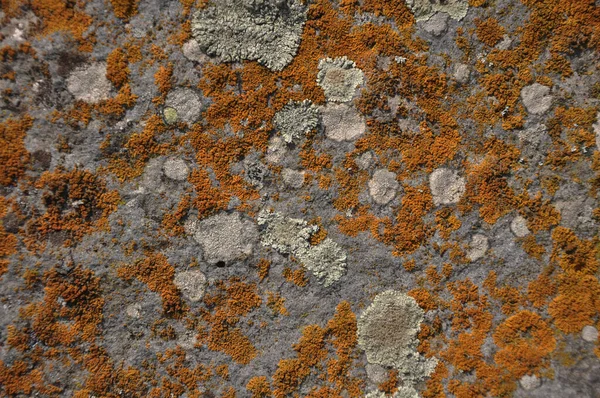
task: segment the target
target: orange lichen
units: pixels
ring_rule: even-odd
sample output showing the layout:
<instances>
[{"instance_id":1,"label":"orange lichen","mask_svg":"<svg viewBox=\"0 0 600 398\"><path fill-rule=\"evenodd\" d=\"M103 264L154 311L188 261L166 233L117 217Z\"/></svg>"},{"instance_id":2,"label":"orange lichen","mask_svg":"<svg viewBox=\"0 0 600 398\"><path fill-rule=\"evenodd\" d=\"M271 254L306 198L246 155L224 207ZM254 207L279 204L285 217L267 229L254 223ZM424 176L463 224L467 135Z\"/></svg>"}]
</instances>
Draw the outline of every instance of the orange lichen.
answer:
<instances>
[{"instance_id":1,"label":"orange lichen","mask_svg":"<svg viewBox=\"0 0 600 398\"><path fill-rule=\"evenodd\" d=\"M397 390L399 381L398 375L398 371L394 369L388 372L388 378L385 382L381 383L378 385L378 389L383 392L387 395L391 395Z\"/></svg>"},{"instance_id":2,"label":"orange lichen","mask_svg":"<svg viewBox=\"0 0 600 398\"><path fill-rule=\"evenodd\" d=\"M139 0L110 0L115 16L122 19L127 20L138 12L137 8Z\"/></svg>"},{"instance_id":3,"label":"orange lichen","mask_svg":"<svg viewBox=\"0 0 600 398\"><path fill-rule=\"evenodd\" d=\"M259 280L262 282L268 275L271 266L271 262L268 260L264 259L260 259L257 265Z\"/></svg>"},{"instance_id":4,"label":"orange lichen","mask_svg":"<svg viewBox=\"0 0 600 398\"><path fill-rule=\"evenodd\" d=\"M17 252L17 240L16 236L6 231L1 221L0 222L0 277L8 271L9 262L8 257ZM7 206L7 202L4 197L0 196L0 220L6 215L8 211Z\"/></svg>"},{"instance_id":5,"label":"orange lichen","mask_svg":"<svg viewBox=\"0 0 600 398\"><path fill-rule=\"evenodd\" d=\"M538 371L548 365L546 358L556 347L556 342L551 329L540 316L527 310L523 310L507 319L497 327L493 335L494 341L501 349L497 353L494 358L497 364L509 371L513 377L518 378Z\"/></svg>"},{"instance_id":6,"label":"orange lichen","mask_svg":"<svg viewBox=\"0 0 600 398\"><path fill-rule=\"evenodd\" d=\"M275 314L284 315L290 315L284 305L286 299L282 297L277 293L267 292L268 296L267 301L267 305Z\"/></svg>"},{"instance_id":7,"label":"orange lichen","mask_svg":"<svg viewBox=\"0 0 600 398\"><path fill-rule=\"evenodd\" d=\"M46 212L26 224L27 235L45 238L51 233L62 232L66 233L66 244L74 243L69 239L77 240L86 234L98 229L107 227L108 217L116 208L120 198L118 191L108 191L104 180L88 171L76 169L68 172L60 168L53 172L46 172L34 183L37 189L43 190L42 199Z\"/></svg>"},{"instance_id":8,"label":"orange lichen","mask_svg":"<svg viewBox=\"0 0 600 398\"><path fill-rule=\"evenodd\" d=\"M441 209L437 211L435 215L435 219L440 236L443 239L449 239L452 232L458 230L462 224L460 220L453 214L452 209L446 207Z\"/></svg>"},{"instance_id":9,"label":"orange lichen","mask_svg":"<svg viewBox=\"0 0 600 398\"><path fill-rule=\"evenodd\" d=\"M542 308L546 306L550 297L554 296L556 292L556 285L546 274L542 273L538 277L537 279L529 283L528 288L528 299L534 307L538 308Z\"/></svg>"},{"instance_id":10,"label":"orange lichen","mask_svg":"<svg viewBox=\"0 0 600 398\"><path fill-rule=\"evenodd\" d=\"M33 118L25 114L20 120L9 118L0 124L0 147L2 148L0 152L0 184L5 186L14 184L18 178L23 175L29 162L30 156L24 145L23 140L25 138L27 130L33 125Z\"/></svg>"},{"instance_id":11,"label":"orange lichen","mask_svg":"<svg viewBox=\"0 0 600 398\"><path fill-rule=\"evenodd\" d=\"M485 20L481 20L476 18L474 22L476 26L476 33L479 40L485 44L490 47L494 47L498 42L502 40L505 30L498 22L495 18L489 18Z\"/></svg>"},{"instance_id":12,"label":"orange lichen","mask_svg":"<svg viewBox=\"0 0 600 398\"><path fill-rule=\"evenodd\" d=\"M170 62L167 66L159 66L158 70L154 75L155 84L163 98L165 97L172 88L173 80L172 81L173 75L173 66Z\"/></svg>"},{"instance_id":13,"label":"orange lichen","mask_svg":"<svg viewBox=\"0 0 600 398\"><path fill-rule=\"evenodd\" d=\"M246 389L252 393L252 398L264 398L271 397L271 388L269 382L265 376L255 376L250 379L246 385Z\"/></svg>"},{"instance_id":14,"label":"orange lichen","mask_svg":"<svg viewBox=\"0 0 600 398\"><path fill-rule=\"evenodd\" d=\"M308 279L306 276L305 269L301 268L293 270L287 267L283 271L283 275L286 280L292 283L297 286L302 287L306 286L308 283Z\"/></svg>"},{"instance_id":15,"label":"orange lichen","mask_svg":"<svg viewBox=\"0 0 600 398\"><path fill-rule=\"evenodd\" d=\"M202 331L198 336L199 345L204 342L210 350L223 352L228 355L235 361L241 364L248 364L257 354L256 349L237 325L242 317L261 305L262 301L256 290L256 285L243 282L236 278L232 278L228 284L221 281L217 283L217 292L205 296L204 301L211 310L203 309L201 313L202 318L207 325L208 331Z\"/></svg>"},{"instance_id":16,"label":"orange lichen","mask_svg":"<svg viewBox=\"0 0 600 398\"><path fill-rule=\"evenodd\" d=\"M135 278L146 284L150 290L161 295L163 310L165 315L171 317L179 317L186 311L186 307L180 296L179 291L173 280L175 273L175 268L168 262L166 257L160 253L148 253L146 257L137 261L133 264L120 266L117 271L118 276L128 281Z\"/></svg>"},{"instance_id":17,"label":"orange lichen","mask_svg":"<svg viewBox=\"0 0 600 398\"><path fill-rule=\"evenodd\" d=\"M130 70L128 64L128 58L126 52L121 48L116 48L108 55L107 60L107 68L106 77L118 88L122 87L126 83L128 82Z\"/></svg>"}]
</instances>

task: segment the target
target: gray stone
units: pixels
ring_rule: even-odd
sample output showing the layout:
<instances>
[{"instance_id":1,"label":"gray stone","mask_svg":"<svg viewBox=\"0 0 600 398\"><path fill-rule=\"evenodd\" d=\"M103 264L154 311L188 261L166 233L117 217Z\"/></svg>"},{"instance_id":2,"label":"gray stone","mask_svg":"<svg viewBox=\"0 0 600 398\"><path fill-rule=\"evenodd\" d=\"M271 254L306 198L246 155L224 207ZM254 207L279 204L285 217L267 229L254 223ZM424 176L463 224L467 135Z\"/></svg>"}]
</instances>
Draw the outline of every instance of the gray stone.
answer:
<instances>
[{"instance_id":1,"label":"gray stone","mask_svg":"<svg viewBox=\"0 0 600 398\"><path fill-rule=\"evenodd\" d=\"M451 0L440 2L429 0L405 0L406 3L413 12L416 22L426 21L432 17L437 12L443 12L448 14L452 19L461 20L466 16L468 9L468 1L464 0Z\"/></svg>"},{"instance_id":2,"label":"gray stone","mask_svg":"<svg viewBox=\"0 0 600 398\"><path fill-rule=\"evenodd\" d=\"M106 77L106 63L101 62L97 62L78 68L71 73L67 80L67 89L76 99L91 103L97 103L103 100L107 100L110 96L112 84Z\"/></svg>"},{"instance_id":3,"label":"gray stone","mask_svg":"<svg viewBox=\"0 0 600 398\"><path fill-rule=\"evenodd\" d=\"M364 118L360 115L354 107L344 104L339 104L329 103L324 107L322 107L322 118L325 131L327 137L335 141L351 141L363 135L366 130L366 126Z\"/></svg>"},{"instance_id":4,"label":"gray stone","mask_svg":"<svg viewBox=\"0 0 600 398\"><path fill-rule=\"evenodd\" d=\"M524 105L529 113L539 115L544 113L549 110L552 104L553 98L550 94L550 88L535 82L534 84L524 87L521 91L521 97Z\"/></svg>"},{"instance_id":5,"label":"gray stone","mask_svg":"<svg viewBox=\"0 0 600 398\"><path fill-rule=\"evenodd\" d=\"M439 36L446 31L447 28L448 14L442 12L438 12L425 22L424 22L422 26L425 31L434 35L435 36Z\"/></svg>"},{"instance_id":6,"label":"gray stone","mask_svg":"<svg viewBox=\"0 0 600 398\"><path fill-rule=\"evenodd\" d=\"M287 148L285 143L283 139L278 136L270 138L265 159L270 163L278 164L282 161L287 152Z\"/></svg>"},{"instance_id":7,"label":"gray stone","mask_svg":"<svg viewBox=\"0 0 600 398\"><path fill-rule=\"evenodd\" d=\"M184 55L188 60L200 63L205 63L210 59L207 55L203 53L198 43L195 39L191 39L184 43L182 47L182 51Z\"/></svg>"},{"instance_id":8,"label":"gray stone","mask_svg":"<svg viewBox=\"0 0 600 398\"><path fill-rule=\"evenodd\" d=\"M378 169L368 183L369 193L375 202L382 205L389 203L395 196L399 188L399 184L396 178L396 174L385 169Z\"/></svg>"}]
</instances>

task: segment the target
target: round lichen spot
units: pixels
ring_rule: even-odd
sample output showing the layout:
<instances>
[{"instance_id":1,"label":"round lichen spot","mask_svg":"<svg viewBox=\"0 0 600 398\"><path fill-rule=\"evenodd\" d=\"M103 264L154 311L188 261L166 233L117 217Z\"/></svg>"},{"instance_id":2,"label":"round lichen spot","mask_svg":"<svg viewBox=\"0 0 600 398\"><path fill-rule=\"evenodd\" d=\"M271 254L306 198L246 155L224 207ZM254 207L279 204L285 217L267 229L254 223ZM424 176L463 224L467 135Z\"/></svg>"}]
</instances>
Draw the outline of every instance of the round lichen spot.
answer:
<instances>
[{"instance_id":1,"label":"round lichen spot","mask_svg":"<svg viewBox=\"0 0 600 398\"><path fill-rule=\"evenodd\" d=\"M317 82L323 90L328 101L337 102L350 102L354 96L357 87L364 83L364 74L360 69L356 68L356 64L344 56L345 57L327 58L320 60L318 67L319 71L317 75Z\"/></svg>"},{"instance_id":2,"label":"round lichen spot","mask_svg":"<svg viewBox=\"0 0 600 398\"><path fill-rule=\"evenodd\" d=\"M389 203L395 196L399 188L399 184L396 179L396 174L385 169L378 169L374 174L370 181L368 183L369 193L375 202L382 205Z\"/></svg>"},{"instance_id":3,"label":"round lichen spot","mask_svg":"<svg viewBox=\"0 0 600 398\"><path fill-rule=\"evenodd\" d=\"M165 99L165 111L170 108L172 108L176 111L175 116L175 120L179 120L188 123L193 123L199 118L202 110L202 103L199 95L193 90L189 88L180 88L170 92ZM168 123L174 123L168 120L165 113L165 120Z\"/></svg>"},{"instance_id":4,"label":"round lichen spot","mask_svg":"<svg viewBox=\"0 0 600 398\"><path fill-rule=\"evenodd\" d=\"M598 335L598 330L595 326L587 325L582 329L581 336L584 341L589 342L594 342L598 341L599 336Z\"/></svg>"},{"instance_id":5,"label":"round lichen spot","mask_svg":"<svg viewBox=\"0 0 600 398\"><path fill-rule=\"evenodd\" d=\"M450 204L458 202L466 190L466 182L464 178L459 176L457 172L446 168L438 168L432 172L429 178L430 188L433 198L434 205Z\"/></svg>"},{"instance_id":6,"label":"round lichen spot","mask_svg":"<svg viewBox=\"0 0 600 398\"><path fill-rule=\"evenodd\" d=\"M304 135L317 127L319 122L319 112L309 99L301 102L291 101L275 114L273 121L274 126L280 133L285 142L289 143L301 139Z\"/></svg>"},{"instance_id":7,"label":"round lichen spot","mask_svg":"<svg viewBox=\"0 0 600 398\"><path fill-rule=\"evenodd\" d=\"M106 63L93 63L77 69L71 73L67 80L67 89L76 99L90 103L96 103L109 98L112 84L106 77L107 66Z\"/></svg>"},{"instance_id":8,"label":"round lichen spot","mask_svg":"<svg viewBox=\"0 0 600 398\"><path fill-rule=\"evenodd\" d=\"M165 107L163 111L163 113L164 119L167 124L172 124L176 122L178 117L176 109L171 107Z\"/></svg>"},{"instance_id":9,"label":"round lichen spot","mask_svg":"<svg viewBox=\"0 0 600 398\"><path fill-rule=\"evenodd\" d=\"M415 382L424 378L430 374L435 367L437 360L424 358L416 350L418 343L417 335L424 315L423 311L412 297L397 291L390 290L377 295L372 303L363 313L358 321L358 344L365 351L368 362L396 368L406 382Z\"/></svg>"},{"instance_id":10,"label":"round lichen spot","mask_svg":"<svg viewBox=\"0 0 600 398\"><path fill-rule=\"evenodd\" d=\"M180 181L185 181L190 173L190 169L186 163L183 159L175 158L171 158L166 160L163 166L164 174L169 178L173 180Z\"/></svg>"},{"instance_id":11,"label":"round lichen spot","mask_svg":"<svg viewBox=\"0 0 600 398\"><path fill-rule=\"evenodd\" d=\"M352 105L329 103L324 107L322 107L322 118L327 138L340 142L343 141L352 141L363 135L366 130L366 124L364 119Z\"/></svg>"},{"instance_id":12,"label":"round lichen spot","mask_svg":"<svg viewBox=\"0 0 600 398\"><path fill-rule=\"evenodd\" d=\"M200 270L193 270L176 273L174 280L174 283L181 292L185 298L192 302L199 302L203 297L205 292L207 281L206 276Z\"/></svg>"}]
</instances>

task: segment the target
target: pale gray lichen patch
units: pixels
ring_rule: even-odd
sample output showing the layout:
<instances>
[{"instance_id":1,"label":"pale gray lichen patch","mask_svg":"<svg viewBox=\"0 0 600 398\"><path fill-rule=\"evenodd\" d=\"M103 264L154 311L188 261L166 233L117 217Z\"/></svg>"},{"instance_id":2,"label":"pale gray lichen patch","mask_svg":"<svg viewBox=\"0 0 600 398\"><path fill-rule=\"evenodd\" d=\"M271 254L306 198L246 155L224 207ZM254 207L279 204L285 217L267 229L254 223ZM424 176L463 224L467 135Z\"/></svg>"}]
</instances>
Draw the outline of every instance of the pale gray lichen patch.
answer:
<instances>
[{"instance_id":1,"label":"pale gray lichen patch","mask_svg":"<svg viewBox=\"0 0 600 398\"><path fill-rule=\"evenodd\" d=\"M256 61L274 71L280 71L291 62L296 53L301 40L301 35L306 16L306 7L297 0L214 0L207 6L195 13L192 22L192 32L201 49L211 56L218 56L223 62L232 62L245 60Z\"/></svg>"},{"instance_id":2,"label":"pale gray lichen patch","mask_svg":"<svg viewBox=\"0 0 600 398\"><path fill-rule=\"evenodd\" d=\"M207 283L207 278L201 271L197 270L189 270L191 271L177 272L174 278L174 283L181 292L185 298L192 302L198 302L203 298Z\"/></svg>"},{"instance_id":3,"label":"pale gray lichen patch","mask_svg":"<svg viewBox=\"0 0 600 398\"><path fill-rule=\"evenodd\" d=\"M521 238L524 237L530 233L530 231L527 226L527 222L525 218L519 215L518 215L511 221L510 228L514 235Z\"/></svg>"},{"instance_id":4,"label":"pale gray lichen patch","mask_svg":"<svg viewBox=\"0 0 600 398\"><path fill-rule=\"evenodd\" d=\"M523 389L528 391L531 390L538 388L541 384L541 380L539 378L534 375L524 375L519 381L519 383Z\"/></svg>"},{"instance_id":5,"label":"pale gray lichen patch","mask_svg":"<svg viewBox=\"0 0 600 398\"><path fill-rule=\"evenodd\" d=\"M446 1L418 0L405 0L407 4L413 13L416 22L426 21L432 17L436 12L442 12L448 14L453 20L461 20L466 16L469 5L467 0L450 0Z\"/></svg>"},{"instance_id":6,"label":"pale gray lichen patch","mask_svg":"<svg viewBox=\"0 0 600 398\"><path fill-rule=\"evenodd\" d=\"M106 63L102 62L97 62L78 68L71 73L67 80L67 89L76 99L90 103L96 103L109 98L111 93L112 83L106 77Z\"/></svg>"},{"instance_id":7,"label":"pale gray lichen patch","mask_svg":"<svg viewBox=\"0 0 600 398\"><path fill-rule=\"evenodd\" d=\"M437 363L435 358L428 359L419 354L416 349L419 342L417 336L424 317L424 312L412 297L397 291L389 290L377 295L372 303L362 314L358 320L358 344L365 351L368 362L396 368L407 386L422 380L432 373Z\"/></svg>"},{"instance_id":8,"label":"pale gray lichen patch","mask_svg":"<svg viewBox=\"0 0 600 398\"><path fill-rule=\"evenodd\" d=\"M165 100L165 109L172 108L176 110L176 120L182 121L186 123L193 123L199 118L202 110L202 103L198 94L193 90L189 88L179 88L168 93L168 94ZM167 118L167 114L165 112L165 119Z\"/></svg>"},{"instance_id":9,"label":"pale gray lichen patch","mask_svg":"<svg viewBox=\"0 0 600 398\"><path fill-rule=\"evenodd\" d=\"M285 143L282 138L278 136L273 136L269 141L266 154L265 155L265 159L270 163L274 163L276 164L282 161L287 152L287 148Z\"/></svg>"},{"instance_id":10,"label":"pale gray lichen patch","mask_svg":"<svg viewBox=\"0 0 600 398\"><path fill-rule=\"evenodd\" d=\"M173 180L180 181L185 181L190 173L190 169L186 162L182 159L178 158L168 158L163 165L163 170L165 175L169 178Z\"/></svg>"},{"instance_id":11,"label":"pale gray lichen patch","mask_svg":"<svg viewBox=\"0 0 600 398\"><path fill-rule=\"evenodd\" d=\"M258 224L265 227L261 234L261 243L274 249L283 254L291 254L297 257L300 262L326 287L338 280L344 275L346 268L346 254L339 244L328 238L316 245L311 245L309 241L310 237L319 230L318 226L308 224L305 220L286 217L278 213L262 209L257 218Z\"/></svg>"},{"instance_id":12,"label":"pale gray lichen patch","mask_svg":"<svg viewBox=\"0 0 600 398\"><path fill-rule=\"evenodd\" d=\"M595 327L591 325L587 325L582 329L581 336L584 341L589 342L594 342L598 341L599 336L598 333L598 329Z\"/></svg>"},{"instance_id":13,"label":"pale gray lichen patch","mask_svg":"<svg viewBox=\"0 0 600 398\"><path fill-rule=\"evenodd\" d=\"M488 239L485 235L481 234L475 234L472 238L467 253L467 257L471 262L483 258L489 247Z\"/></svg>"},{"instance_id":14,"label":"pale gray lichen patch","mask_svg":"<svg viewBox=\"0 0 600 398\"><path fill-rule=\"evenodd\" d=\"M366 124L364 119L352 105L329 103L321 108L323 124L327 138L340 142L343 141L351 141L356 139L364 134L366 130Z\"/></svg>"},{"instance_id":15,"label":"pale gray lichen patch","mask_svg":"<svg viewBox=\"0 0 600 398\"><path fill-rule=\"evenodd\" d=\"M273 119L273 124L278 131L285 142L289 143L301 139L304 135L317 127L319 123L319 111L308 99L301 102L291 101L276 113Z\"/></svg>"},{"instance_id":16,"label":"pale gray lichen patch","mask_svg":"<svg viewBox=\"0 0 600 398\"><path fill-rule=\"evenodd\" d=\"M356 64L345 56L342 57L321 59L318 66L319 71L317 75L317 82L324 92L326 99L333 102L346 102L351 101L354 96L356 88L364 83L364 75L362 71L356 67Z\"/></svg>"},{"instance_id":17,"label":"pale gray lichen patch","mask_svg":"<svg viewBox=\"0 0 600 398\"><path fill-rule=\"evenodd\" d=\"M396 174L386 169L380 169L375 171L373 177L369 180L368 185L369 193L375 202L382 205L389 203L395 196L399 188L399 184L396 179Z\"/></svg>"},{"instance_id":18,"label":"pale gray lichen patch","mask_svg":"<svg viewBox=\"0 0 600 398\"><path fill-rule=\"evenodd\" d=\"M553 98L550 94L550 87L536 83L531 85L523 87L521 91L521 97L524 105L529 113L539 115L544 113L549 110L552 104Z\"/></svg>"},{"instance_id":19,"label":"pale gray lichen patch","mask_svg":"<svg viewBox=\"0 0 600 398\"><path fill-rule=\"evenodd\" d=\"M433 198L434 205L448 204L457 203L465 192L466 186L466 182L464 178L459 176L457 172L446 168L438 168L432 172L429 178L430 188Z\"/></svg>"},{"instance_id":20,"label":"pale gray lichen patch","mask_svg":"<svg viewBox=\"0 0 600 398\"><path fill-rule=\"evenodd\" d=\"M299 171L287 168L284 168L281 173L284 184L288 187L295 189L301 188L304 183L305 175L305 171Z\"/></svg>"},{"instance_id":21,"label":"pale gray lichen patch","mask_svg":"<svg viewBox=\"0 0 600 398\"><path fill-rule=\"evenodd\" d=\"M263 209L259 214L257 219L258 225L262 225L266 227L261 234L261 243L266 246L272 247L279 252L285 254L295 254L302 250L308 249L310 236L318 231L318 226L308 224L305 220L286 217L277 212L273 212Z\"/></svg>"},{"instance_id":22,"label":"pale gray lichen patch","mask_svg":"<svg viewBox=\"0 0 600 398\"><path fill-rule=\"evenodd\" d=\"M258 232L255 224L251 221L244 219L239 213L235 212L229 214L226 212L222 212L208 218L201 220L194 220L186 222L184 227L187 233L192 236L202 247L205 261L211 264L222 262L226 264L238 260L244 259L252 253L254 244L256 243Z\"/></svg>"}]
</instances>

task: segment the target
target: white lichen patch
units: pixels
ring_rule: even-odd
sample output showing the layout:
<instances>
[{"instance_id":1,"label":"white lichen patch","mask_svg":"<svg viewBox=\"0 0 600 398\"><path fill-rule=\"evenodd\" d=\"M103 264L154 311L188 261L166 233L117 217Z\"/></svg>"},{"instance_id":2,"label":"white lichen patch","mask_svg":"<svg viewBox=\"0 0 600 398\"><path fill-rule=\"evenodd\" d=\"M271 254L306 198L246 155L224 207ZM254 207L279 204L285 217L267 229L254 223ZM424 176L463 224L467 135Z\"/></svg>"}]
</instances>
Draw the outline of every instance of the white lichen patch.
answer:
<instances>
[{"instance_id":1,"label":"white lichen patch","mask_svg":"<svg viewBox=\"0 0 600 398\"><path fill-rule=\"evenodd\" d=\"M207 278L201 271L197 270L189 270L191 271L177 272L174 278L174 283L186 299L192 302L198 302L203 298L207 283Z\"/></svg>"},{"instance_id":2,"label":"white lichen patch","mask_svg":"<svg viewBox=\"0 0 600 398\"><path fill-rule=\"evenodd\" d=\"M168 158L163 165L163 169L165 176L173 180L180 181L185 181L190 173L190 169L186 162L182 159L178 158Z\"/></svg>"},{"instance_id":3,"label":"white lichen patch","mask_svg":"<svg viewBox=\"0 0 600 398\"><path fill-rule=\"evenodd\" d=\"M325 287L329 286L341 278L346 270L346 253L341 246L329 238L316 245L311 245L309 240L312 235L318 231L318 226L308 224L305 220L286 217L278 213L262 209L258 216L258 224L266 227L261 233L261 243L274 249L283 254L293 254Z\"/></svg>"},{"instance_id":4,"label":"white lichen patch","mask_svg":"<svg viewBox=\"0 0 600 398\"><path fill-rule=\"evenodd\" d=\"M287 152L287 148L285 143L283 139L278 136L273 136L269 141L265 158L267 162L276 164L282 161Z\"/></svg>"},{"instance_id":5,"label":"white lichen patch","mask_svg":"<svg viewBox=\"0 0 600 398\"><path fill-rule=\"evenodd\" d=\"M358 320L358 344L365 351L368 362L390 367L397 369L406 386L424 379L430 375L437 363L437 359L427 359L417 352L418 340L417 335L424 317L424 312L412 297L397 291L389 290L377 295L372 303L362 314Z\"/></svg>"},{"instance_id":6,"label":"white lichen patch","mask_svg":"<svg viewBox=\"0 0 600 398\"><path fill-rule=\"evenodd\" d=\"M475 234L472 238L469 244L469 248L467 252L467 258L472 262L484 257L489 247L488 239L485 235L481 234Z\"/></svg>"},{"instance_id":7,"label":"white lichen patch","mask_svg":"<svg viewBox=\"0 0 600 398\"><path fill-rule=\"evenodd\" d=\"M212 265L221 262L226 264L238 260L244 259L252 253L253 247L257 240L258 231L255 224L251 221L245 219L237 212L230 213L222 212L208 218L201 220L188 221L185 225L186 232L194 238L202 247L204 254L204 260Z\"/></svg>"},{"instance_id":8,"label":"white lichen patch","mask_svg":"<svg viewBox=\"0 0 600 398\"><path fill-rule=\"evenodd\" d=\"M369 193L375 202L382 205L389 203L395 196L399 188L399 184L396 178L396 174L385 169L380 169L375 171L373 176L368 183Z\"/></svg>"},{"instance_id":9,"label":"white lichen patch","mask_svg":"<svg viewBox=\"0 0 600 398\"><path fill-rule=\"evenodd\" d=\"M599 330L595 327L590 325L587 325L582 329L581 336L584 341L589 342L597 342L599 338L598 331Z\"/></svg>"},{"instance_id":10,"label":"white lichen patch","mask_svg":"<svg viewBox=\"0 0 600 398\"><path fill-rule=\"evenodd\" d=\"M126 315L130 317L135 319L139 319L141 316L142 308L141 304L137 303L133 303L126 306L125 311Z\"/></svg>"},{"instance_id":11,"label":"white lichen patch","mask_svg":"<svg viewBox=\"0 0 600 398\"><path fill-rule=\"evenodd\" d=\"M524 375L519 381L519 383L523 389L528 391L537 388L541 385L541 380L537 377L534 375Z\"/></svg>"},{"instance_id":12,"label":"white lichen patch","mask_svg":"<svg viewBox=\"0 0 600 398\"><path fill-rule=\"evenodd\" d=\"M364 75L361 69L356 68L356 64L344 56L345 57L327 58L320 60L318 67L319 71L317 75L317 82L324 92L326 99L333 102L346 102L351 101L354 96L357 87L364 83Z\"/></svg>"},{"instance_id":13,"label":"white lichen patch","mask_svg":"<svg viewBox=\"0 0 600 398\"><path fill-rule=\"evenodd\" d=\"M465 191L466 182L464 178L458 175L456 171L445 168L438 168L432 172L429 178L430 188L433 198L434 205L458 203Z\"/></svg>"},{"instance_id":14,"label":"white lichen patch","mask_svg":"<svg viewBox=\"0 0 600 398\"><path fill-rule=\"evenodd\" d=\"M521 91L521 98L525 107L529 113L539 115L544 113L549 110L552 104L553 97L550 93L550 87L537 83L523 87Z\"/></svg>"},{"instance_id":15,"label":"white lichen patch","mask_svg":"<svg viewBox=\"0 0 600 398\"><path fill-rule=\"evenodd\" d=\"M300 140L304 135L317 127L319 123L319 112L316 106L313 105L311 101L306 100L301 102L292 101L286 105L276 113L273 119L273 124L278 131L285 142L289 143Z\"/></svg>"},{"instance_id":16,"label":"white lichen patch","mask_svg":"<svg viewBox=\"0 0 600 398\"><path fill-rule=\"evenodd\" d=\"M525 218L519 215L518 215L511 221L510 228L514 235L521 238L527 236L530 232L530 231L527 226L527 222Z\"/></svg>"},{"instance_id":17,"label":"white lichen patch","mask_svg":"<svg viewBox=\"0 0 600 398\"><path fill-rule=\"evenodd\" d=\"M305 171L299 171L287 168L284 168L281 173L284 184L288 187L295 189L301 188L304 183L305 175Z\"/></svg>"},{"instance_id":18,"label":"white lichen patch","mask_svg":"<svg viewBox=\"0 0 600 398\"><path fill-rule=\"evenodd\" d=\"M199 118L202 110L202 103L198 94L193 90L189 88L179 88L169 93L165 100L166 109L171 108L176 109L176 116L177 120L187 123L193 123Z\"/></svg>"},{"instance_id":19,"label":"white lichen patch","mask_svg":"<svg viewBox=\"0 0 600 398\"><path fill-rule=\"evenodd\" d=\"M453 19L459 21L465 17L467 13L469 5L467 0L450 0L446 1L418 0L405 0L407 4L413 13L416 21L417 22L425 21L429 19L437 12L442 12L448 14Z\"/></svg>"},{"instance_id":20,"label":"white lichen patch","mask_svg":"<svg viewBox=\"0 0 600 398\"><path fill-rule=\"evenodd\" d=\"M322 114L322 120L327 138L340 142L343 141L352 141L363 135L366 130L366 124L364 119L353 106L345 104L339 104L329 103L321 108Z\"/></svg>"},{"instance_id":21,"label":"white lichen patch","mask_svg":"<svg viewBox=\"0 0 600 398\"><path fill-rule=\"evenodd\" d=\"M78 68L71 73L67 80L67 89L76 99L90 103L97 103L110 97L112 84L106 77L106 63L101 62L97 62Z\"/></svg>"}]
</instances>

